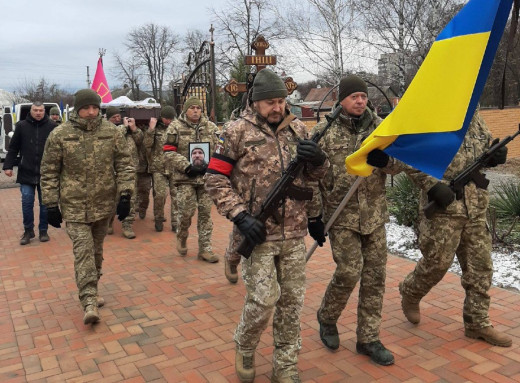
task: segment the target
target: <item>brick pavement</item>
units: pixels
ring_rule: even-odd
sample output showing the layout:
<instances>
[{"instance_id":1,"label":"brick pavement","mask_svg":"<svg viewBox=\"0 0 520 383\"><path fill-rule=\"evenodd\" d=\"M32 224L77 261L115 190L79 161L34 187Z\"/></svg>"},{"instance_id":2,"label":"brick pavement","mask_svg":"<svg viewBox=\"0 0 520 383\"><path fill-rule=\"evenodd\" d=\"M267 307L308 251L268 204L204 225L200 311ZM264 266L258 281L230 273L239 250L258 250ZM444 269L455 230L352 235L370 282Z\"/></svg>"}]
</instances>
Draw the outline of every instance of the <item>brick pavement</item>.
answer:
<instances>
[{"instance_id":1,"label":"brick pavement","mask_svg":"<svg viewBox=\"0 0 520 383\"><path fill-rule=\"evenodd\" d=\"M136 220L136 239L128 240L121 237L120 223L115 223L115 234L106 238L104 271L99 290L107 305L99 310L103 321L94 327L83 325L73 274L71 243L63 229L50 228L51 242L40 244L37 239L22 247L18 243L21 232L21 213L19 189L0 189L0 382L190 382L239 382L234 373L234 348L232 334L239 317L244 295L243 282L230 286L223 274L223 263L207 264L196 260L197 238L193 230L188 240L188 257L182 258L175 253L174 233L167 231L155 233L150 208L145 221ZM396 365L381 368L355 352L356 291L339 322L341 345L337 352L330 352L322 346L317 330L316 311L333 269L328 246L316 252L308 265L306 301L302 317L303 348L300 357L299 365L303 382L520 382L520 295L514 292L493 287L491 315L496 327L514 337L512 348L492 347L486 343L464 338L461 317L463 293L458 276L449 273L422 303L423 322L417 327L408 323L401 312L397 284L414 266L413 262L394 256L389 257L387 284L381 340L396 356ZM268 327L257 350L257 382L268 382L271 370L272 330ZM231 224L214 212L215 226L213 243L216 253L223 254Z\"/></svg>"}]
</instances>

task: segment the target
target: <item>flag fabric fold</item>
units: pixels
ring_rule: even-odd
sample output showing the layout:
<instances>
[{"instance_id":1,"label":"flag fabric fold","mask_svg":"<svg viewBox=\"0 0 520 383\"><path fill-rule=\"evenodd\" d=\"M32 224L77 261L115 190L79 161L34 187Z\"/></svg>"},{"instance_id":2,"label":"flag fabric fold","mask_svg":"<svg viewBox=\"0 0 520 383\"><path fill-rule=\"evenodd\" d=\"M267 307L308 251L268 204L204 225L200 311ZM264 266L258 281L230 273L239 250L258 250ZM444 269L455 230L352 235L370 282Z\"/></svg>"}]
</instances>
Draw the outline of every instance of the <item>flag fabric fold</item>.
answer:
<instances>
[{"instance_id":1,"label":"flag fabric fold","mask_svg":"<svg viewBox=\"0 0 520 383\"><path fill-rule=\"evenodd\" d=\"M102 60L101 56L98 60L97 68L92 85L92 89L96 91L101 98L102 102L105 103L112 101L112 96L104 73Z\"/></svg>"},{"instance_id":2,"label":"flag fabric fold","mask_svg":"<svg viewBox=\"0 0 520 383\"><path fill-rule=\"evenodd\" d=\"M513 0L470 0L449 23L437 37L420 68L397 106L363 143L360 149L345 159L348 173L364 176L370 175L374 169L365 162L368 153L377 148L413 167L440 179L459 148L477 106L508 18Z\"/></svg>"}]
</instances>

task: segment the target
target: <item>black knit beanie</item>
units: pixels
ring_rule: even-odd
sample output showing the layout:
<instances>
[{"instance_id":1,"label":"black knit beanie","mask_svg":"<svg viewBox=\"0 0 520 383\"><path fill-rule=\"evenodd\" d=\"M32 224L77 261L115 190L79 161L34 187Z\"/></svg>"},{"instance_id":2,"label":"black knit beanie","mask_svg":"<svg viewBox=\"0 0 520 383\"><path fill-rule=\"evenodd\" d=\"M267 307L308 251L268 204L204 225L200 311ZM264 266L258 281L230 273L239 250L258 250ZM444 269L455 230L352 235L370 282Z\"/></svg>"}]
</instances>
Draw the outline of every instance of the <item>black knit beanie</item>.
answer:
<instances>
[{"instance_id":1,"label":"black knit beanie","mask_svg":"<svg viewBox=\"0 0 520 383\"><path fill-rule=\"evenodd\" d=\"M95 91L91 89L83 89L76 92L74 96L74 111L78 111L82 108L89 105L94 105L99 108L101 103L101 99L99 95Z\"/></svg>"},{"instance_id":2,"label":"black knit beanie","mask_svg":"<svg viewBox=\"0 0 520 383\"><path fill-rule=\"evenodd\" d=\"M359 77L355 75L350 75L340 80L339 89L339 100L340 102L349 95L353 93L360 92L365 92L368 96L368 89L365 81Z\"/></svg>"},{"instance_id":3,"label":"black knit beanie","mask_svg":"<svg viewBox=\"0 0 520 383\"><path fill-rule=\"evenodd\" d=\"M253 85L252 97L252 101L256 101L261 100L277 98L283 98L287 97L288 93L287 89L284 83L280 77L270 69L264 69L256 74Z\"/></svg>"}]
</instances>

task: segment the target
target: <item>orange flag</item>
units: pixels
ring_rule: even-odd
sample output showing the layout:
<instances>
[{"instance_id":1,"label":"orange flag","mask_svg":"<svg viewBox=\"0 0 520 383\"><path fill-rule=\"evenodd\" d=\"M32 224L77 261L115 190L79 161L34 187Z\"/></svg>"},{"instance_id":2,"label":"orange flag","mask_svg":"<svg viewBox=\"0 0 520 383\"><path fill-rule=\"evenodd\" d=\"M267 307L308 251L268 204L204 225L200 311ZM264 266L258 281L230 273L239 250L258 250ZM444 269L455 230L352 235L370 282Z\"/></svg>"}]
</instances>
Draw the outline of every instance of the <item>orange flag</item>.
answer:
<instances>
[{"instance_id":1,"label":"orange flag","mask_svg":"<svg viewBox=\"0 0 520 383\"><path fill-rule=\"evenodd\" d=\"M103 69L102 59L101 56L98 60L97 68L92 85L92 89L96 91L101 98L102 102L105 103L112 101L112 97L107 82Z\"/></svg>"}]
</instances>

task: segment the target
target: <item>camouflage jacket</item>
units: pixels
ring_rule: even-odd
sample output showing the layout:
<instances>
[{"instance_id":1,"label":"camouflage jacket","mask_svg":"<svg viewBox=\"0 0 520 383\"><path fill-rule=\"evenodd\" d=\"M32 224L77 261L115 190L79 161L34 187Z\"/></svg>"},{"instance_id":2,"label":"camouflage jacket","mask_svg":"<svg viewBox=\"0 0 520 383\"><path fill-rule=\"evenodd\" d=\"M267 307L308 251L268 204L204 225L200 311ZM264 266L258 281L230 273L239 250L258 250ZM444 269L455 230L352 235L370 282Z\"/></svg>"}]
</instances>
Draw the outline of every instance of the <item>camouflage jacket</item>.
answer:
<instances>
[{"instance_id":1,"label":"camouflage jacket","mask_svg":"<svg viewBox=\"0 0 520 383\"><path fill-rule=\"evenodd\" d=\"M171 123L168 128L166 134L167 136L164 148L164 153L169 171L174 175L174 179L177 184L195 184L200 185L204 184L203 176L199 176L192 178L188 177L185 173L186 168L190 165L190 161L189 144L196 142L208 142L210 146L210 151L207 155L213 152L218 139L218 130L217 126L203 115L198 124L194 124L188 121L184 113L179 116L179 118Z\"/></svg>"},{"instance_id":2,"label":"camouflage jacket","mask_svg":"<svg viewBox=\"0 0 520 383\"><path fill-rule=\"evenodd\" d=\"M147 158L146 149L144 145L144 142L145 130L148 129L148 125L144 127L139 127L139 130L141 130L143 139L142 139L140 144L138 145L137 146L138 162L136 170L137 173L148 173L148 162Z\"/></svg>"},{"instance_id":3,"label":"camouflage jacket","mask_svg":"<svg viewBox=\"0 0 520 383\"><path fill-rule=\"evenodd\" d=\"M483 120L478 113L475 113L462 143L458 151L445 172L442 182L448 184L467 167L473 163L490 145L491 135L488 128ZM478 188L472 181L464 187L464 197L460 200L456 200L448 206L445 211L437 210L436 214L443 215L461 216L473 219L485 220L486 212L489 202L489 191ZM437 179L424 173L406 166L405 171L415 184L421 188L421 210L428 202L427 191L439 181Z\"/></svg>"},{"instance_id":4,"label":"camouflage jacket","mask_svg":"<svg viewBox=\"0 0 520 383\"><path fill-rule=\"evenodd\" d=\"M130 155L124 138L120 130L110 122L102 120L100 115L96 121L88 123L74 112L68 121L55 128L47 140L42 161L42 169L41 186L43 203L48 207L60 206L64 220L69 221L90 223L109 217L114 213L114 202L117 196L117 192L132 194L134 190L134 175L135 169L131 162Z\"/></svg>"},{"instance_id":5,"label":"camouflage jacket","mask_svg":"<svg viewBox=\"0 0 520 383\"><path fill-rule=\"evenodd\" d=\"M136 169L139 165L140 161L139 148L143 145L144 134L141 129L137 128L133 133L130 129L123 125L119 125L118 127L123 134L127 143L128 149L131 156L132 163Z\"/></svg>"},{"instance_id":6,"label":"camouflage jacket","mask_svg":"<svg viewBox=\"0 0 520 383\"><path fill-rule=\"evenodd\" d=\"M382 120L368 108L356 123L347 116L341 114L331 126L319 143L320 147L329 157L331 165L325 176L314 189L315 191L312 203L308 207L308 217L315 217L322 214L324 222L328 221L347 193L357 177L346 172L345 165L345 158L357 150L365 138L374 130ZM363 179L360 185L334 223L332 228L347 228L364 235L372 233L375 229L384 224L389 218L387 208L385 183L387 173L398 173L401 168L396 165L392 159L384 170L376 168L371 175ZM314 127L313 132L320 131L326 126L326 120Z\"/></svg>"},{"instance_id":7,"label":"camouflage jacket","mask_svg":"<svg viewBox=\"0 0 520 383\"><path fill-rule=\"evenodd\" d=\"M146 152L146 156L148 164L148 172L152 173L171 174L165 163L165 158L163 152L163 147L166 140L166 134L167 126L159 119L154 130L155 131L146 130L144 136L144 145Z\"/></svg>"},{"instance_id":8,"label":"camouflage jacket","mask_svg":"<svg viewBox=\"0 0 520 383\"><path fill-rule=\"evenodd\" d=\"M289 163L296 155L297 138L308 138L306 126L287 110L287 116L274 133L265 122L260 122L255 114L246 113L230 124L220 137L216 150L211 159L205 179L205 186L216 205L219 213L231 220L244 210L256 214L271 188L278 180ZM272 216L266 221L267 241L304 237L307 232L307 219L305 208L307 201L297 200L287 198L278 211L278 220ZM302 172L293 183L303 188L311 181L316 181L324 175L330 163L327 159L322 166L315 167L307 163Z\"/></svg>"}]
</instances>

